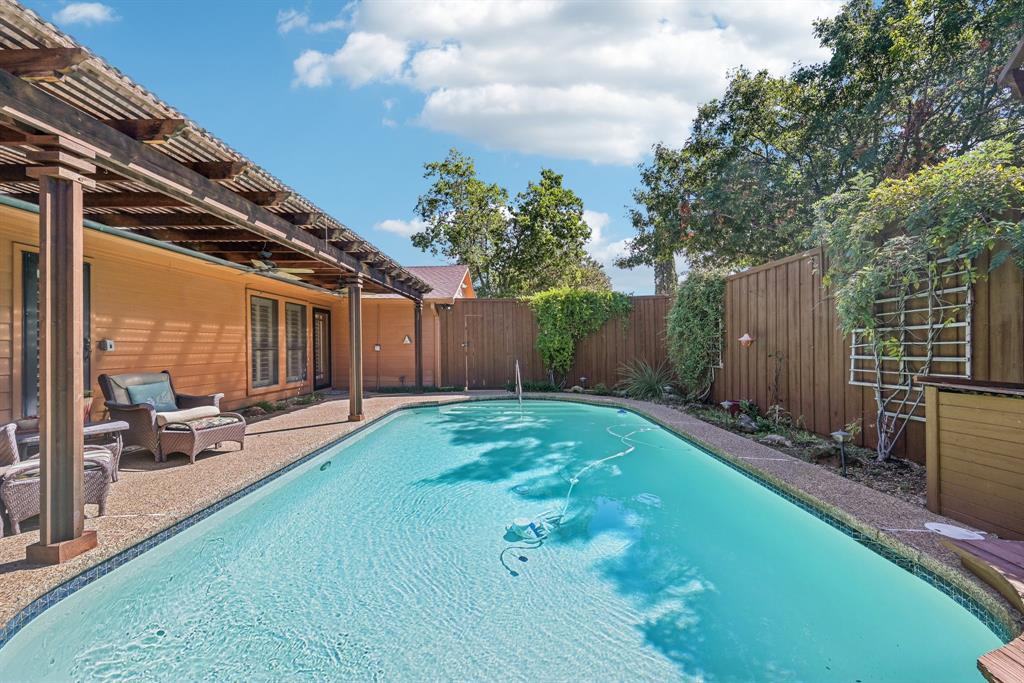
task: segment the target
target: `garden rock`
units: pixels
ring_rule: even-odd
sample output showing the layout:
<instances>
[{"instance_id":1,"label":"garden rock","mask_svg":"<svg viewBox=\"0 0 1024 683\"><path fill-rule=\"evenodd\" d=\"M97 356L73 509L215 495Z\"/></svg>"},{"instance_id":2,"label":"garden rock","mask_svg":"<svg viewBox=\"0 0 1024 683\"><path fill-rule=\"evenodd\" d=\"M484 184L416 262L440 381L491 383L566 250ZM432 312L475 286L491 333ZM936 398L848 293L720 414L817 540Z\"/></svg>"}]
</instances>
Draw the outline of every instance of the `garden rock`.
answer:
<instances>
[{"instance_id":1,"label":"garden rock","mask_svg":"<svg viewBox=\"0 0 1024 683\"><path fill-rule=\"evenodd\" d=\"M787 438L778 434L771 434L762 438L761 442L768 445L790 448L793 447L793 443Z\"/></svg>"},{"instance_id":2,"label":"garden rock","mask_svg":"<svg viewBox=\"0 0 1024 683\"><path fill-rule=\"evenodd\" d=\"M822 442L822 443L811 447L808 452L808 455L812 460L817 461L837 457L839 453L838 447L835 444Z\"/></svg>"},{"instance_id":3,"label":"garden rock","mask_svg":"<svg viewBox=\"0 0 1024 683\"><path fill-rule=\"evenodd\" d=\"M744 413L739 415L736 422L738 429L744 432L753 433L758 431L758 427L755 421L748 415Z\"/></svg>"},{"instance_id":4,"label":"garden rock","mask_svg":"<svg viewBox=\"0 0 1024 683\"><path fill-rule=\"evenodd\" d=\"M584 393L584 390L582 386L578 385L574 385L570 390L571 393Z\"/></svg>"}]
</instances>

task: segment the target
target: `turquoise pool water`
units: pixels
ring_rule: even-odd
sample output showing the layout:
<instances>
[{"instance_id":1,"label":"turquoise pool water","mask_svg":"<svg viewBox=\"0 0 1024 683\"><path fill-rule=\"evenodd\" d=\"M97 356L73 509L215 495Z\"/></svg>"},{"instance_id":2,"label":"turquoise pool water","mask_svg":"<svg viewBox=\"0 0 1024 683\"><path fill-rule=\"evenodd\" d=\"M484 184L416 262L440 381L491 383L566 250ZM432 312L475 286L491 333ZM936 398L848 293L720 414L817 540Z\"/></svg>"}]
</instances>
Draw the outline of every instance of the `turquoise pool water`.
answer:
<instances>
[{"instance_id":1,"label":"turquoise pool water","mask_svg":"<svg viewBox=\"0 0 1024 683\"><path fill-rule=\"evenodd\" d=\"M407 410L341 444L73 594L26 626L0 652L0 678L7 680L249 681L254 680L454 680L961 681L980 680L974 659L1001 643L989 629L944 594L676 436L631 413L566 403L501 401ZM589 463L625 449L614 434L632 434L633 452L589 470L578 480L563 524L538 550L505 552L512 574L501 563L507 524L561 506L572 476Z\"/></svg>"}]
</instances>

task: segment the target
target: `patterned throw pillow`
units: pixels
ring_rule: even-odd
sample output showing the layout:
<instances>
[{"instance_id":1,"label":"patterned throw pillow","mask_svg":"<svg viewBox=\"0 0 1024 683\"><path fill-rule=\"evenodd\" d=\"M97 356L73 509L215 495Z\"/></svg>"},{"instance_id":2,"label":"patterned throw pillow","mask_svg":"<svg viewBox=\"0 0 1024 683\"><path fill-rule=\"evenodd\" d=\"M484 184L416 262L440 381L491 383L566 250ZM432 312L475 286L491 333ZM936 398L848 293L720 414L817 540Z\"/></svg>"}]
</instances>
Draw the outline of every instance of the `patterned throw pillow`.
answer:
<instances>
[{"instance_id":1,"label":"patterned throw pillow","mask_svg":"<svg viewBox=\"0 0 1024 683\"><path fill-rule=\"evenodd\" d=\"M196 419L188 421L188 424L198 431L240 422L237 418L229 416L216 416ZM187 431L188 428L183 424L172 423L167 425L166 429L169 431Z\"/></svg>"},{"instance_id":2,"label":"patterned throw pillow","mask_svg":"<svg viewBox=\"0 0 1024 683\"><path fill-rule=\"evenodd\" d=\"M168 412L178 410L174 395L168 382L165 381L126 387L129 397L133 404L140 404L149 403L154 406L157 412Z\"/></svg>"}]
</instances>

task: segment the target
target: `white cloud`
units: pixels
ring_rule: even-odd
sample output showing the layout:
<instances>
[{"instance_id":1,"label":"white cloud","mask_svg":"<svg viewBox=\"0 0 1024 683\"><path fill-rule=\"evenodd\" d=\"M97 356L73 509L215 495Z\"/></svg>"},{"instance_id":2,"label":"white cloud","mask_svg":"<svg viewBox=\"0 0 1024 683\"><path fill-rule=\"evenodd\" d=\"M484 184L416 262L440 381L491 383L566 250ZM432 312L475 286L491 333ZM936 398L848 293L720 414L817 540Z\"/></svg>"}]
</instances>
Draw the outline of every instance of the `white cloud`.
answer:
<instances>
[{"instance_id":1,"label":"white cloud","mask_svg":"<svg viewBox=\"0 0 1024 683\"><path fill-rule=\"evenodd\" d=\"M615 258L625 254L627 250L627 240L609 240L605 230L612 220L608 213L585 209L583 219L591 229L591 236L585 247L587 253L606 268L612 265Z\"/></svg>"},{"instance_id":2,"label":"white cloud","mask_svg":"<svg viewBox=\"0 0 1024 683\"><path fill-rule=\"evenodd\" d=\"M54 18L57 22L67 25L76 24L91 25L116 21L118 17L112 8L99 2L79 2L68 4L55 13Z\"/></svg>"},{"instance_id":3,"label":"white cloud","mask_svg":"<svg viewBox=\"0 0 1024 683\"><path fill-rule=\"evenodd\" d=\"M374 227L375 229L393 233L401 236L410 237L414 234L423 230L427 226L420 218L414 218L409 220L393 219L387 219L377 223Z\"/></svg>"},{"instance_id":4,"label":"white cloud","mask_svg":"<svg viewBox=\"0 0 1024 683\"><path fill-rule=\"evenodd\" d=\"M603 212L585 209L583 218L591 229L591 237L585 246L587 253L604 267L605 271L612 280L612 287L617 291L639 294L650 294L654 292L654 268L645 266L630 269L621 269L613 266L615 258L628 254L628 239L612 239L607 228L612 222L611 216ZM680 255L675 258L677 275L682 275L688 267L685 261Z\"/></svg>"},{"instance_id":5,"label":"white cloud","mask_svg":"<svg viewBox=\"0 0 1024 683\"><path fill-rule=\"evenodd\" d=\"M286 10L279 10L276 18L278 30L281 34L286 34L294 30L308 27L309 23L309 17L307 13L292 9Z\"/></svg>"},{"instance_id":6,"label":"white cloud","mask_svg":"<svg viewBox=\"0 0 1024 683\"><path fill-rule=\"evenodd\" d=\"M311 21L309 13L291 8L287 10L280 10L277 15L277 21L278 31L282 34L286 34L294 30L303 30L309 33L318 34L334 30L339 30L347 27L349 23L345 16L345 10L337 19L319 22Z\"/></svg>"},{"instance_id":7,"label":"white cloud","mask_svg":"<svg viewBox=\"0 0 1024 683\"><path fill-rule=\"evenodd\" d=\"M312 87L330 85L337 76L346 79L352 87L358 87L373 81L384 81L398 78L407 53L405 43L382 34L356 32L350 33L342 47L332 54L327 54L314 50L306 50L294 62L297 83Z\"/></svg>"},{"instance_id":8,"label":"white cloud","mask_svg":"<svg viewBox=\"0 0 1024 683\"><path fill-rule=\"evenodd\" d=\"M617 164L634 164L659 140L677 144L683 140L698 104L722 93L729 70L742 65L782 74L796 61L814 61L823 55L811 32L812 20L836 12L839 0L780 0L768 3L745 0L652 1L640 3L580 3L569 0L533 0L497 2L367 0L350 10L352 32L336 53L305 52L294 64L298 83L319 87L341 78L354 88L373 82L398 83L424 96L419 122L429 128L463 136L487 147Z\"/></svg>"}]
</instances>

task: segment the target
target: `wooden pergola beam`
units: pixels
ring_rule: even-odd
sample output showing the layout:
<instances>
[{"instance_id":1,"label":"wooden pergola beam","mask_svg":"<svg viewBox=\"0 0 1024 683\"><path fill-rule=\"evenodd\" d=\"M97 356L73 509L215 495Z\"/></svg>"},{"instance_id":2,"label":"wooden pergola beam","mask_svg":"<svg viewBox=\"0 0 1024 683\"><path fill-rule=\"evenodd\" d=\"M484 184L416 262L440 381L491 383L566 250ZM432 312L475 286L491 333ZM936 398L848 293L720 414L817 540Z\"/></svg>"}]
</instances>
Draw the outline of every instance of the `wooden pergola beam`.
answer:
<instances>
[{"instance_id":1,"label":"wooden pergola beam","mask_svg":"<svg viewBox=\"0 0 1024 683\"><path fill-rule=\"evenodd\" d=\"M107 119L102 122L121 133L137 141L149 144L162 144L184 131L187 125L185 119L157 119L146 118L142 119Z\"/></svg>"},{"instance_id":2,"label":"wooden pergola beam","mask_svg":"<svg viewBox=\"0 0 1024 683\"><path fill-rule=\"evenodd\" d=\"M238 229L222 230L183 230L171 228L135 228L136 233L158 240L168 242L220 243L221 242L251 242L260 238L250 231Z\"/></svg>"},{"instance_id":3,"label":"wooden pergola beam","mask_svg":"<svg viewBox=\"0 0 1024 683\"><path fill-rule=\"evenodd\" d=\"M258 233L267 240L285 244L297 251L336 266L338 270L359 273L384 289L413 299L422 298L422 290L395 280L385 272L369 266L266 209L185 167L173 159L116 131L83 111L0 69L0 110L18 124L68 136L96 152L96 165L122 175L182 201L201 211L229 219L235 224Z\"/></svg>"},{"instance_id":4,"label":"wooden pergola beam","mask_svg":"<svg viewBox=\"0 0 1024 683\"><path fill-rule=\"evenodd\" d=\"M1024 39L1022 39L1016 47L1009 60L1000 73L997 80L998 84L1002 87L1009 88L1016 98L1024 99Z\"/></svg>"},{"instance_id":5,"label":"wooden pergola beam","mask_svg":"<svg viewBox=\"0 0 1024 683\"><path fill-rule=\"evenodd\" d=\"M302 227L314 226L322 214L315 212L285 212L277 214L294 225Z\"/></svg>"},{"instance_id":6,"label":"wooden pergola beam","mask_svg":"<svg viewBox=\"0 0 1024 683\"><path fill-rule=\"evenodd\" d=\"M245 173L249 165L244 162L230 161L217 161L215 162L185 162L182 164L211 180L233 180ZM34 180L26 174L26 170L32 167L21 164L0 164L0 182L26 182ZM98 169L95 173L86 175L91 179L102 182L117 182L126 180L123 176L105 169ZM296 216L311 216L314 214L292 214Z\"/></svg>"},{"instance_id":7,"label":"wooden pergola beam","mask_svg":"<svg viewBox=\"0 0 1024 683\"><path fill-rule=\"evenodd\" d=\"M183 162L183 165L211 180L225 181L226 180L233 180L242 175L249 169L250 164L240 161L206 161L204 162Z\"/></svg>"},{"instance_id":8,"label":"wooden pergola beam","mask_svg":"<svg viewBox=\"0 0 1024 683\"><path fill-rule=\"evenodd\" d=\"M190 202L159 192L91 192L84 195L84 203L86 208L163 208L191 206ZM292 195L287 192L267 191L237 192L236 195L258 206L273 206L281 203ZM18 193L13 196L24 201L32 201L37 196L33 193Z\"/></svg>"},{"instance_id":9,"label":"wooden pergola beam","mask_svg":"<svg viewBox=\"0 0 1024 683\"><path fill-rule=\"evenodd\" d=\"M130 228L200 227L224 227L233 226L232 222L211 214L175 212L177 213L153 214L107 214L95 217L97 221L111 227ZM253 233L249 233L254 239L258 239Z\"/></svg>"},{"instance_id":10,"label":"wooden pergola beam","mask_svg":"<svg viewBox=\"0 0 1024 683\"><path fill-rule=\"evenodd\" d=\"M55 82L90 57L84 48L33 48L31 49L8 49L0 50L0 68L15 76L29 80Z\"/></svg>"}]
</instances>

